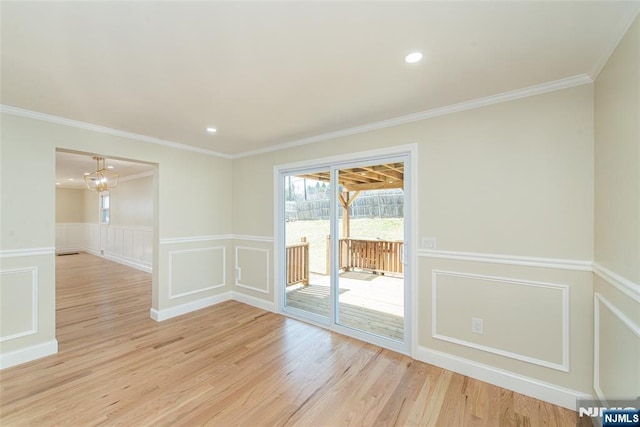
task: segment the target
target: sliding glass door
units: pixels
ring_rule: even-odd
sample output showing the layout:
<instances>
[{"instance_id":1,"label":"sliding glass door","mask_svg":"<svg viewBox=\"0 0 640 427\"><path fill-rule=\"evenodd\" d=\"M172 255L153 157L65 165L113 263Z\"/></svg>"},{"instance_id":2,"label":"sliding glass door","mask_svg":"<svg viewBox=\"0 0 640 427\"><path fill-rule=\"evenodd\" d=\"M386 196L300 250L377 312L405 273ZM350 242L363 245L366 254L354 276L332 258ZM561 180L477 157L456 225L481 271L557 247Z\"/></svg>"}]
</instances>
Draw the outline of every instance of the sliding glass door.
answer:
<instances>
[{"instance_id":1,"label":"sliding glass door","mask_svg":"<svg viewBox=\"0 0 640 427\"><path fill-rule=\"evenodd\" d=\"M336 275L337 287L337 304L336 321L339 325L400 342L404 342L404 290L405 284L403 272L404 209L404 193L403 188L404 162L392 162L381 164L367 164L338 170L339 189L336 202L338 239Z\"/></svg>"},{"instance_id":2,"label":"sliding glass door","mask_svg":"<svg viewBox=\"0 0 640 427\"><path fill-rule=\"evenodd\" d=\"M280 219L283 223L285 248L284 259L285 263L284 280L284 307L291 313L324 323L328 323L331 313L332 302L330 288L330 264L326 255L330 232L331 190L328 170L310 170L305 173L294 173L286 174L283 181L284 201L284 217Z\"/></svg>"},{"instance_id":3,"label":"sliding glass door","mask_svg":"<svg viewBox=\"0 0 640 427\"><path fill-rule=\"evenodd\" d=\"M405 238L408 225L409 202L405 188L407 181L407 156L394 156L356 162L347 162L281 171L278 176L279 194L280 264L282 272L278 275L282 313L320 324L345 334L404 352L408 352L408 297L408 284L405 265Z\"/></svg>"}]
</instances>

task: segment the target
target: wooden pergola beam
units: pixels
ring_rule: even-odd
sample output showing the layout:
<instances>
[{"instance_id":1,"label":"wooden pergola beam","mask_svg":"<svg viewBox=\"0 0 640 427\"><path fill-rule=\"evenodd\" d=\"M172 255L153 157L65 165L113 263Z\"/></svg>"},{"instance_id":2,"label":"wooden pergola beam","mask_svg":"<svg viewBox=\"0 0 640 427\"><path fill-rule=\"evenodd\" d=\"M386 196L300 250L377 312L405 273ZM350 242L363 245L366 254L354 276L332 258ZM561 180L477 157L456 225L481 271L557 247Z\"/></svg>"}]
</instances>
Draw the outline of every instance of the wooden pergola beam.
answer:
<instances>
[{"instance_id":1,"label":"wooden pergola beam","mask_svg":"<svg viewBox=\"0 0 640 427\"><path fill-rule=\"evenodd\" d=\"M383 170L376 169L372 167L366 167L362 169L365 169L373 173L375 173L381 175L385 177L399 180L403 180L404 176L403 172L401 172L394 170L383 171Z\"/></svg>"},{"instance_id":2,"label":"wooden pergola beam","mask_svg":"<svg viewBox=\"0 0 640 427\"><path fill-rule=\"evenodd\" d=\"M364 184L352 184L344 187L348 190L351 191L381 190L382 189L395 189L404 187L404 181L398 181L388 182L375 182Z\"/></svg>"},{"instance_id":3,"label":"wooden pergola beam","mask_svg":"<svg viewBox=\"0 0 640 427\"><path fill-rule=\"evenodd\" d=\"M347 192L357 191L355 192L370 190L395 189L404 187L404 167L403 163L391 163L386 164L347 169L342 169L339 171L338 180ZM302 178L325 182L330 182L330 172L317 172L298 176Z\"/></svg>"}]
</instances>

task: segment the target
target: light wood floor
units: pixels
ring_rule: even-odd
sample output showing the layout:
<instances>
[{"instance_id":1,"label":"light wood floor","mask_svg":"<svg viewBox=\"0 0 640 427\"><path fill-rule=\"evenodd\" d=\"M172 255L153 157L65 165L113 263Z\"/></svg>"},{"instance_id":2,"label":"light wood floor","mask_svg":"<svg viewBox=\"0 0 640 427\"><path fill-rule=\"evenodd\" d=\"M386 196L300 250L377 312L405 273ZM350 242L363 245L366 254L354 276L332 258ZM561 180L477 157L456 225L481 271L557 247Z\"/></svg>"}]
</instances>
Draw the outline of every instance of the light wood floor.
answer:
<instances>
[{"instance_id":1,"label":"light wood floor","mask_svg":"<svg viewBox=\"0 0 640 427\"><path fill-rule=\"evenodd\" d=\"M377 425L477 426L574 426L577 419L574 412L416 361L402 355L275 314L235 302L227 302L158 324L149 318L151 299L150 275L85 254L57 258L57 323L59 354L1 371L0 425L73 426L97 425L154 426L240 425L247 426L297 425L308 426Z\"/></svg>"}]
</instances>

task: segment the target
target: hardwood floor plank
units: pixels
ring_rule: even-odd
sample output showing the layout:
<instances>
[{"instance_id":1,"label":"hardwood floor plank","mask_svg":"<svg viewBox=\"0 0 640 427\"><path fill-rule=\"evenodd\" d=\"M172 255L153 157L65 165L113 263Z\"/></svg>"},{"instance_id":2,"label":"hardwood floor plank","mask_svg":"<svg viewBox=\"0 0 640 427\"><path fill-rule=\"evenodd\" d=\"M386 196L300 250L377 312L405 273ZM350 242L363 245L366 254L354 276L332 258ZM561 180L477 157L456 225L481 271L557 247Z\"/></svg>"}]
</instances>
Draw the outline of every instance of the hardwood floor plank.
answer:
<instances>
[{"instance_id":1,"label":"hardwood floor plank","mask_svg":"<svg viewBox=\"0 0 640 427\"><path fill-rule=\"evenodd\" d=\"M91 425L158 426L310 426L376 425L381 426L430 426L575 425L576 417L574 412L413 360L406 356L257 308L231 301L158 323L148 318L151 301L151 278L148 274L86 254L58 257L56 288L58 354L0 371L0 425L5 426L87 426Z\"/></svg>"}]
</instances>

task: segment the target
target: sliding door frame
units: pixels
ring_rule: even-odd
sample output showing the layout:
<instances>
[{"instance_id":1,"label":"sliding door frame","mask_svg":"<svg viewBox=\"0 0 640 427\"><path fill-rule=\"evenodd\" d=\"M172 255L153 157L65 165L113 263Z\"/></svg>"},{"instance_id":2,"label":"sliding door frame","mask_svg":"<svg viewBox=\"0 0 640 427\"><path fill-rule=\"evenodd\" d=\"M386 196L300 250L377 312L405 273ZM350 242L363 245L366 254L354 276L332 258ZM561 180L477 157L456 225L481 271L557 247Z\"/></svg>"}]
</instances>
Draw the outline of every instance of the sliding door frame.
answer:
<instances>
[{"instance_id":1,"label":"sliding door frame","mask_svg":"<svg viewBox=\"0 0 640 427\"><path fill-rule=\"evenodd\" d=\"M416 237L415 223L417 218L416 195L417 169L415 165L417 158L417 143L374 150L274 166L274 280L276 285L274 294L276 311L281 314L310 323L374 344L415 357L417 345L417 324ZM404 184L404 278L405 282L404 301L404 342L399 342L337 324L335 315L337 278L332 277L331 294L333 298L328 322L321 317L308 316L305 311L297 314L296 310L285 309L285 300L286 294L284 285L286 272L285 239L285 199L284 188L285 176L300 173L307 173L311 170L331 171L332 183L336 181L338 170L352 164L374 164L388 162L390 158L399 159L405 163ZM332 243L331 270L333 274L337 263L337 215L336 203L338 190L335 184L331 189L331 229Z\"/></svg>"}]
</instances>

